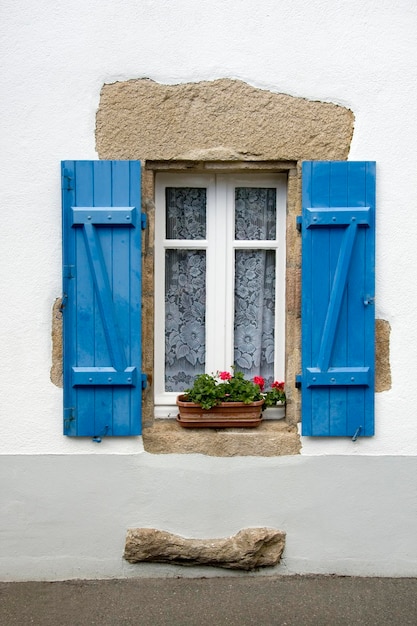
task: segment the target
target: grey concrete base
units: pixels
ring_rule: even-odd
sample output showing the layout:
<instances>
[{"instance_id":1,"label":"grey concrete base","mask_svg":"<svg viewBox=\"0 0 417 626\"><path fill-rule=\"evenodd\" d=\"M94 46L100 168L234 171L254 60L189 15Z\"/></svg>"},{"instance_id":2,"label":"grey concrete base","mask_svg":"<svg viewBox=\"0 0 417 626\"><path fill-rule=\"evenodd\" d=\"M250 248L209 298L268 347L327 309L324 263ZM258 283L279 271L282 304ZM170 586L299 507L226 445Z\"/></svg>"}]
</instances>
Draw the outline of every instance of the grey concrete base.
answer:
<instances>
[{"instance_id":1,"label":"grey concrete base","mask_svg":"<svg viewBox=\"0 0 417 626\"><path fill-rule=\"evenodd\" d=\"M326 577L317 576L299 577L288 576L265 579L229 578L152 580L74 581L50 583L35 582L21 583L0 583L0 623L9 626L32 624L47 626L68 626L98 624L102 626L112 626L124 624L146 626L211 626L215 625L242 626L258 624L264 626L276 625L299 626L390 626L394 625L413 626L417 623L417 579Z\"/></svg>"},{"instance_id":2,"label":"grey concrete base","mask_svg":"<svg viewBox=\"0 0 417 626\"><path fill-rule=\"evenodd\" d=\"M220 569L202 566L193 568L161 564L129 564L122 558L127 528L162 528L185 537L229 536L244 528L262 526L286 529L286 547L280 564L253 574L235 572L234 576L318 573L369 576L417 576L417 457L384 457L342 456L261 458L257 457L216 458L199 455L153 455L143 452L136 455L0 456L0 526L1 532L0 580L62 580L74 578L94 578L231 576Z\"/></svg>"}]
</instances>

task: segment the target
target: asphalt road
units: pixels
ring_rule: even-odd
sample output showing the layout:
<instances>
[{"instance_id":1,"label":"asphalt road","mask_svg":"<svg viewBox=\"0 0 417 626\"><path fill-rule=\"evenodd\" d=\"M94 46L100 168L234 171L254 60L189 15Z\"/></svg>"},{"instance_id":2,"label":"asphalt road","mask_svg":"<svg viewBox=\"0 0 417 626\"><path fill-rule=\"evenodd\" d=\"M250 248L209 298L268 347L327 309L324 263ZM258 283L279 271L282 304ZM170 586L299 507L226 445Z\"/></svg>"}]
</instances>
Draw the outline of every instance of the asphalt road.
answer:
<instances>
[{"instance_id":1,"label":"asphalt road","mask_svg":"<svg viewBox=\"0 0 417 626\"><path fill-rule=\"evenodd\" d=\"M77 580L61 582L0 583L0 626L94 626L122 625L127 626L201 626L212 625L223 626L270 625L293 626L325 625L398 626L417 625L417 578L369 578L322 576L282 576L278 577L246 577L194 579L139 579L96 581Z\"/></svg>"}]
</instances>

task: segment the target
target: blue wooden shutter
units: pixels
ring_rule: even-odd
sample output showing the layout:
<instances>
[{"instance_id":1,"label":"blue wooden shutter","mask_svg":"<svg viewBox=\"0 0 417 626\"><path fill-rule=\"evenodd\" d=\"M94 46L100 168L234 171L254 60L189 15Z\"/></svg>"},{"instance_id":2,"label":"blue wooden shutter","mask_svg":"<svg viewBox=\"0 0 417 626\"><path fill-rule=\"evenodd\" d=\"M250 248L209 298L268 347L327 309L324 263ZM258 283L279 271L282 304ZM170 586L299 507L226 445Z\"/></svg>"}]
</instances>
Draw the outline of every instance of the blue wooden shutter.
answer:
<instances>
[{"instance_id":1,"label":"blue wooden shutter","mask_svg":"<svg viewBox=\"0 0 417 626\"><path fill-rule=\"evenodd\" d=\"M375 346L374 329L375 323L374 298L375 218L375 162L304 162L302 172L302 343L302 373L300 378L302 394L302 434L312 436L369 436L374 434L374 352Z\"/></svg>"},{"instance_id":2,"label":"blue wooden shutter","mask_svg":"<svg viewBox=\"0 0 417 626\"><path fill-rule=\"evenodd\" d=\"M138 435L141 431L141 397L143 377L141 371L141 234L142 218L140 210L140 163L135 161L64 161L62 165L63 228L63 265L64 367L64 434L74 436L90 436L99 440L104 436L119 436Z\"/></svg>"}]
</instances>

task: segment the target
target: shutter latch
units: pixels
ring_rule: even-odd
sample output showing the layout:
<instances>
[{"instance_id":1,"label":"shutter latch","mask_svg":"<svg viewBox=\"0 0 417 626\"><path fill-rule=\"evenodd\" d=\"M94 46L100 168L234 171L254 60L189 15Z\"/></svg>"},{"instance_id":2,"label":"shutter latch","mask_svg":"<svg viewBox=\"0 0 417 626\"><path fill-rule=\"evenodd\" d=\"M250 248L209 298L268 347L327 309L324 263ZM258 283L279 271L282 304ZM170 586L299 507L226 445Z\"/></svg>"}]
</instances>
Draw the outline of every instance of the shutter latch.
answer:
<instances>
[{"instance_id":1,"label":"shutter latch","mask_svg":"<svg viewBox=\"0 0 417 626\"><path fill-rule=\"evenodd\" d=\"M375 297L370 296L366 295L364 300L363 302L365 306L372 305L373 305L375 301Z\"/></svg>"},{"instance_id":2,"label":"shutter latch","mask_svg":"<svg viewBox=\"0 0 417 626\"><path fill-rule=\"evenodd\" d=\"M108 434L109 430L110 430L108 425L105 425L104 429L103 430L99 435L95 435L92 439L93 442L97 443L101 443L102 439L102 437L104 437Z\"/></svg>"}]
</instances>

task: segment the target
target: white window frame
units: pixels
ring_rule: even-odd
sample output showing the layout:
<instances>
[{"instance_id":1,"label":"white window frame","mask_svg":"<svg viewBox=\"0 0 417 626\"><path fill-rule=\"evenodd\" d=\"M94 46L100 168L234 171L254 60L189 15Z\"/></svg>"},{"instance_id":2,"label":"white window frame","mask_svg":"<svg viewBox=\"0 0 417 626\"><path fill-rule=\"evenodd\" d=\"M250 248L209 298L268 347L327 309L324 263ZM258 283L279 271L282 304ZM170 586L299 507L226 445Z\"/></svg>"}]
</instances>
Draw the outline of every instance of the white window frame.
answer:
<instances>
[{"instance_id":1,"label":"white window frame","mask_svg":"<svg viewBox=\"0 0 417 626\"><path fill-rule=\"evenodd\" d=\"M234 266L235 250L242 249L275 250L276 258L275 365L275 380L285 380L285 246L287 179L286 174L240 173L214 174L182 173L157 173L155 183L155 342L154 361L155 417L175 417L177 413L175 401L178 392L164 392L165 355L165 249L201 249L207 251L206 266L207 275L206 290L206 372L211 373L220 370L229 370L233 362L234 344L233 320L234 312ZM276 240L234 240L234 215L235 187L263 187L276 188L277 234ZM205 187L207 191L207 231L205 240L167 240L165 236L165 187ZM218 323L220 310L224 311L222 318L230 321L230 325Z\"/></svg>"}]
</instances>

